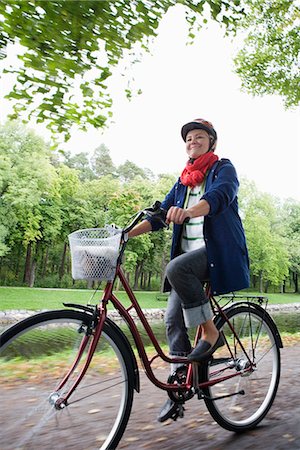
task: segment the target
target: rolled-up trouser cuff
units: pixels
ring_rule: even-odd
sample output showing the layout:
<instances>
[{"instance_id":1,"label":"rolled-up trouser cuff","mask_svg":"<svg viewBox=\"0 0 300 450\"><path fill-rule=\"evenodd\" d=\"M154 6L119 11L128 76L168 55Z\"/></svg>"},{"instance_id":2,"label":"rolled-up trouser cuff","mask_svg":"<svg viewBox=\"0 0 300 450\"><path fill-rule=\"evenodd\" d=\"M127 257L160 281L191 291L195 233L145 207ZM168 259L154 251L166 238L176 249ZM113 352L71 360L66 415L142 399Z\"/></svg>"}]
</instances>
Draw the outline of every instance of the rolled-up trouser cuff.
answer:
<instances>
[{"instance_id":1,"label":"rolled-up trouser cuff","mask_svg":"<svg viewBox=\"0 0 300 450\"><path fill-rule=\"evenodd\" d=\"M199 325L206 322L208 320L212 319L213 315L213 313L209 302L206 303L195 307L189 308L183 308L183 314L186 327L191 328Z\"/></svg>"},{"instance_id":2,"label":"rolled-up trouser cuff","mask_svg":"<svg viewBox=\"0 0 300 450\"><path fill-rule=\"evenodd\" d=\"M170 348L169 354L170 356L175 358L178 357L186 357L191 351L191 350L187 352L183 352L171 351L171 350Z\"/></svg>"}]
</instances>

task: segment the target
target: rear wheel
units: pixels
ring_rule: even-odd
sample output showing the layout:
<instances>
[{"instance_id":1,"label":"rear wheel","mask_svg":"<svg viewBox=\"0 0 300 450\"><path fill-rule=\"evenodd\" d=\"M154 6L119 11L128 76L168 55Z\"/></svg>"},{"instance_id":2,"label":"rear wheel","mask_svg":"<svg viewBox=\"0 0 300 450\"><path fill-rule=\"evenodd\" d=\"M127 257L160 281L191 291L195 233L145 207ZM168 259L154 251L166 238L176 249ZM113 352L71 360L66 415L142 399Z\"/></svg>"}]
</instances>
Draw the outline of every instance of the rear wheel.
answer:
<instances>
[{"instance_id":1,"label":"rear wheel","mask_svg":"<svg viewBox=\"0 0 300 450\"><path fill-rule=\"evenodd\" d=\"M116 331L106 323L93 358L87 372L75 391L69 399L67 406L60 410L54 406L56 400L67 391L82 367L87 351L85 351L71 378L61 390L57 390L58 385L75 361L79 346L85 336L90 320L90 315L78 311L64 310L42 313L23 321L1 334L0 359L0 374L1 408L5 413L1 415L0 423L1 449L6 450L15 448L51 450L55 447L67 449L115 449L125 430L131 412L134 384L131 361L124 343Z\"/></svg>"},{"instance_id":2,"label":"rear wheel","mask_svg":"<svg viewBox=\"0 0 300 450\"><path fill-rule=\"evenodd\" d=\"M254 428L265 416L273 403L278 387L280 376L280 354L271 320L260 310L244 305L229 310L227 314L229 322L236 332L247 354L243 351L227 322L221 317L217 322L218 328L224 332L228 346L224 345L214 354L214 358L206 365L202 367L201 379L212 381L220 377L234 375L230 378L203 390L205 403L211 415L217 423L226 429L237 432L241 432Z\"/></svg>"}]
</instances>

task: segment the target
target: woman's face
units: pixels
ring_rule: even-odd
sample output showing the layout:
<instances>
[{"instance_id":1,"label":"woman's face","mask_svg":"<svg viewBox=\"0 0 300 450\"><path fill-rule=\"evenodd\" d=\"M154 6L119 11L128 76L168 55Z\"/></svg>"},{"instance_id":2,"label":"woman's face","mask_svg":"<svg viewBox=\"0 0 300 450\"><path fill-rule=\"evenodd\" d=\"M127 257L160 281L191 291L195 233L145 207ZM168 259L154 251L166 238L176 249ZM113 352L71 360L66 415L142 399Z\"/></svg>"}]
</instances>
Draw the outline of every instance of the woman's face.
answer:
<instances>
[{"instance_id":1,"label":"woman's face","mask_svg":"<svg viewBox=\"0 0 300 450\"><path fill-rule=\"evenodd\" d=\"M189 157L195 159L204 154L209 150L210 144L210 139L208 133L204 130L199 129L195 129L188 132L186 139L186 151Z\"/></svg>"}]
</instances>

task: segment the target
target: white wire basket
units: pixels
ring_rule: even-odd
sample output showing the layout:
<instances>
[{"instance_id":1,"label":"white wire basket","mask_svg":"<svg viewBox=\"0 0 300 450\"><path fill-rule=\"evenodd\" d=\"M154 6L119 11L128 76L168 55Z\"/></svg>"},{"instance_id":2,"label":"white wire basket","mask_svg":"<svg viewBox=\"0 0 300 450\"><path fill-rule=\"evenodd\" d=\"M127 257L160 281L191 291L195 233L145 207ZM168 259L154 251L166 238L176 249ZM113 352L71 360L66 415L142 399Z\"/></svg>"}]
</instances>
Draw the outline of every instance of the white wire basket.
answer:
<instances>
[{"instance_id":1,"label":"white wire basket","mask_svg":"<svg viewBox=\"0 0 300 450\"><path fill-rule=\"evenodd\" d=\"M73 279L106 281L112 281L115 275L116 269L117 259L119 255L119 251L121 236L121 230L111 226L105 226L105 228L96 228L79 230L72 233L68 236L70 245L72 264L72 275Z\"/></svg>"}]
</instances>

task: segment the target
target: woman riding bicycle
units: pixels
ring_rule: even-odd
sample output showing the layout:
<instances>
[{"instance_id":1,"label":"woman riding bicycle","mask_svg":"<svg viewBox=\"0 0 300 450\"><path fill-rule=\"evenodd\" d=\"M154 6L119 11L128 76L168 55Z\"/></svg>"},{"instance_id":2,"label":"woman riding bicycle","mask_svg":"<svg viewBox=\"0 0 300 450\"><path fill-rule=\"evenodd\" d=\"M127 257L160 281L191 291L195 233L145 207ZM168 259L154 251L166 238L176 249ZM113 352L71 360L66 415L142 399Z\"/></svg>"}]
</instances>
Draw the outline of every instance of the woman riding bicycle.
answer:
<instances>
[{"instance_id":1,"label":"woman riding bicycle","mask_svg":"<svg viewBox=\"0 0 300 450\"><path fill-rule=\"evenodd\" d=\"M162 202L161 207L167 211L167 223L174 223L171 253L171 260L166 269L165 291L170 291L165 318L167 337L171 356L186 356L191 361L199 362L209 358L223 342L213 321L213 313L203 288L203 282L209 278L213 295L217 295L239 290L249 286L249 263L245 237L241 220L238 213L237 193L239 184L234 166L228 159L219 159L214 153L217 141L217 134L211 123L202 119L196 119L182 126L181 134L186 146L186 151L189 159L178 180ZM153 219L149 218L136 226L129 234L130 238L146 232L159 230L163 225ZM173 416L179 406L169 398L158 416L158 420L162 422ZM187 328L201 325L201 338L193 351L188 337ZM175 363L171 370L177 369Z\"/></svg>"}]
</instances>

